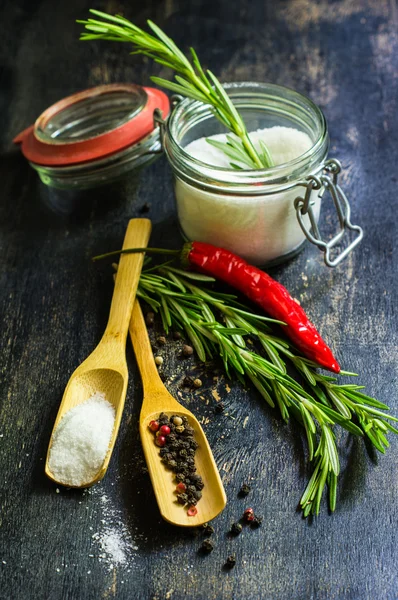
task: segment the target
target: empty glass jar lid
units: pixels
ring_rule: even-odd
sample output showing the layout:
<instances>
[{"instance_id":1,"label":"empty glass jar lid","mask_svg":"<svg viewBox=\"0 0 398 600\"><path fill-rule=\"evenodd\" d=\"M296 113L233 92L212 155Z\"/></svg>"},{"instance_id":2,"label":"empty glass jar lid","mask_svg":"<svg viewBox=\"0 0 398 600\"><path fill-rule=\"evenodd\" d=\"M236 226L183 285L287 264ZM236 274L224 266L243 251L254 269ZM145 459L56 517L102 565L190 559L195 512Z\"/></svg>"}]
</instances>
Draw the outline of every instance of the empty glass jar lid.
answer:
<instances>
[{"instance_id":1,"label":"empty glass jar lid","mask_svg":"<svg viewBox=\"0 0 398 600\"><path fill-rule=\"evenodd\" d=\"M32 126L23 131L14 139L15 143L21 144L21 151L32 165L59 168L80 165L98 161L124 151L132 146L136 145L145 151L145 144L139 143L153 133L156 128L154 121L154 113L157 108L165 119L168 115L170 106L168 98L162 91L133 84L108 84L82 91L61 100L44 111Z\"/></svg>"}]
</instances>

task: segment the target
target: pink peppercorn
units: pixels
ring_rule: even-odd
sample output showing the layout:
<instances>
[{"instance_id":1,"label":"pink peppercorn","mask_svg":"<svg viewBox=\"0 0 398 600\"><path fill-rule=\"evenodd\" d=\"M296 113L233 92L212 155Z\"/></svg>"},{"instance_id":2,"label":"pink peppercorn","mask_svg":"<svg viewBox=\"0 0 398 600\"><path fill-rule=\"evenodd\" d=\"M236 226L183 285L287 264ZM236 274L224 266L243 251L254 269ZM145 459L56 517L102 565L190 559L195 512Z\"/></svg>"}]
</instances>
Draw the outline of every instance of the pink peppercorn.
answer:
<instances>
[{"instance_id":1,"label":"pink peppercorn","mask_svg":"<svg viewBox=\"0 0 398 600\"><path fill-rule=\"evenodd\" d=\"M165 446L166 442L166 437L161 435L160 435L156 437L155 442L157 446L161 447Z\"/></svg>"},{"instance_id":2,"label":"pink peppercorn","mask_svg":"<svg viewBox=\"0 0 398 600\"><path fill-rule=\"evenodd\" d=\"M155 420L151 420L149 424L149 429L154 432L158 431L159 427L159 422Z\"/></svg>"},{"instance_id":3,"label":"pink peppercorn","mask_svg":"<svg viewBox=\"0 0 398 600\"><path fill-rule=\"evenodd\" d=\"M162 435L166 436L170 434L170 427L166 425L162 425L159 430L161 434Z\"/></svg>"},{"instance_id":4,"label":"pink peppercorn","mask_svg":"<svg viewBox=\"0 0 398 600\"><path fill-rule=\"evenodd\" d=\"M254 512L252 508L249 508L244 511L243 515L246 521L249 522L253 521L255 517Z\"/></svg>"}]
</instances>

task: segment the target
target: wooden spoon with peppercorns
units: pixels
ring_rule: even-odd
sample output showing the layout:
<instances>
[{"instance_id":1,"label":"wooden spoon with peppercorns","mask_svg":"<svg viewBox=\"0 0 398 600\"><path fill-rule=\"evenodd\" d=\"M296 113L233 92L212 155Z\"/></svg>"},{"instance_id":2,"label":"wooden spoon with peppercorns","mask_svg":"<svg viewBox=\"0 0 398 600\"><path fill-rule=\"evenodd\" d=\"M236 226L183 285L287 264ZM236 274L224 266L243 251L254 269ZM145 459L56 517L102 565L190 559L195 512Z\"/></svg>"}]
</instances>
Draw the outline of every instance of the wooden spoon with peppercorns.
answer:
<instances>
[{"instance_id":1,"label":"wooden spoon with peppercorns","mask_svg":"<svg viewBox=\"0 0 398 600\"><path fill-rule=\"evenodd\" d=\"M208 442L202 429L195 416L173 398L160 379L153 355L143 315L137 299L134 306L129 329L143 384L144 396L140 417L139 429L145 457L157 501L162 517L171 524L187 527L195 527L214 519L226 506L226 496L220 476Z\"/></svg>"}]
</instances>

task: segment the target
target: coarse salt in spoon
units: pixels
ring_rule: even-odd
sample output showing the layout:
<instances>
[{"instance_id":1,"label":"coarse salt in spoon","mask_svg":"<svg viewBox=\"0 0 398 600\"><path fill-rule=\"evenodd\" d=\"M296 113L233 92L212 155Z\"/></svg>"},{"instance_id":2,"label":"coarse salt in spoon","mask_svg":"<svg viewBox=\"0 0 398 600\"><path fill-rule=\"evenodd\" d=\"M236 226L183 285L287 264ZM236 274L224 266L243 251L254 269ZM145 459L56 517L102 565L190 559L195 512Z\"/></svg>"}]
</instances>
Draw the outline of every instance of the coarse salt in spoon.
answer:
<instances>
[{"instance_id":1,"label":"coarse salt in spoon","mask_svg":"<svg viewBox=\"0 0 398 600\"><path fill-rule=\"evenodd\" d=\"M128 373L126 359L126 341L131 314L144 258L143 254L126 254L121 257L117 274L108 323L102 338L96 348L89 356L73 373L66 387L54 426L46 459L45 472L48 477L57 483L71 487L85 487L90 486L102 479L106 472L118 432L125 401L128 381ZM55 432L65 416L69 413L68 418L64 421L65 428L75 413L68 412L77 407L81 412L90 407L90 403L97 401L98 406L106 410L105 399L114 408L114 422L111 431L109 444L105 451L102 463L94 471L86 470L92 474L84 480L69 482L60 476L61 470L56 473L52 471L51 451ZM131 219L128 225L124 241L123 248L139 246L146 247L151 233L151 222L147 219ZM84 457L85 448L84 444L90 443L89 434L83 441L78 431L76 438L65 446L65 456L73 455L74 448ZM102 423L97 422L93 419L92 428L101 427ZM105 433L99 431L99 437Z\"/></svg>"},{"instance_id":2,"label":"coarse salt in spoon","mask_svg":"<svg viewBox=\"0 0 398 600\"><path fill-rule=\"evenodd\" d=\"M137 299L134 306L129 329L142 380L144 397L140 417L139 430L145 457L156 498L162 517L171 524L182 526L198 526L215 518L224 508L226 504L226 497L222 482L207 439L196 417L188 410L175 400L165 387L159 376L152 351L143 315ZM165 468L159 455L159 449L155 442L154 434L149 428L150 420L156 420L161 412L165 413L169 417L174 415L187 417L189 424L194 430L195 439L199 445L195 455L195 464L197 468L197 473L202 477L204 485L202 496L197 505L197 515L189 516L187 509L177 502L175 491L176 485L173 473Z\"/></svg>"}]
</instances>

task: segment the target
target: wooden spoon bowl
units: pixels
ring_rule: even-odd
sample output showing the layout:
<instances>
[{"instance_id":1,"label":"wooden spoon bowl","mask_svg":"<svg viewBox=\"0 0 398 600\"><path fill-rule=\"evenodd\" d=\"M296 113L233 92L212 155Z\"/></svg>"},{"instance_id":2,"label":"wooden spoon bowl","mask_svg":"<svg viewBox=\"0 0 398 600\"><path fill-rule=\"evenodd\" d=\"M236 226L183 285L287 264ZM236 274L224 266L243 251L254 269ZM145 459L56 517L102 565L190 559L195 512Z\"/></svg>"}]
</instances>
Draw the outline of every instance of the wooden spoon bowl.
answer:
<instances>
[{"instance_id":1,"label":"wooden spoon bowl","mask_svg":"<svg viewBox=\"0 0 398 600\"><path fill-rule=\"evenodd\" d=\"M174 398L167 390L160 378L155 364L145 323L138 300L136 299L130 324L130 333L143 384L144 394L143 404L141 409L139 430L144 453L156 498L162 517L170 523L183 527L198 526L215 518L224 508L226 504L226 497L222 482L210 447L203 430L195 416L178 402ZM188 420L189 424L194 430L194 436L199 445L195 455L195 463L198 474L202 477L204 485L202 496L197 505L197 513L194 517L188 515L187 508L178 503L176 495L176 485L175 474L162 463L158 447L155 443L155 435L149 428L150 420L157 420L161 411L170 417L174 415L185 416Z\"/></svg>"}]
</instances>

